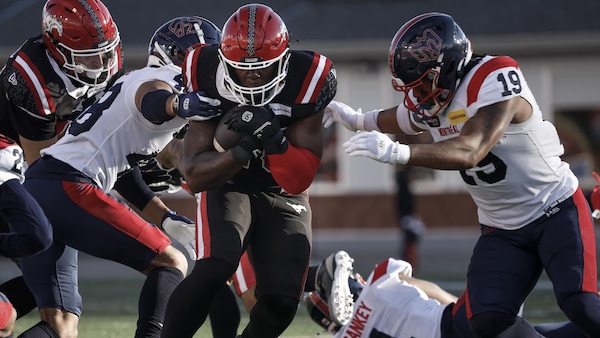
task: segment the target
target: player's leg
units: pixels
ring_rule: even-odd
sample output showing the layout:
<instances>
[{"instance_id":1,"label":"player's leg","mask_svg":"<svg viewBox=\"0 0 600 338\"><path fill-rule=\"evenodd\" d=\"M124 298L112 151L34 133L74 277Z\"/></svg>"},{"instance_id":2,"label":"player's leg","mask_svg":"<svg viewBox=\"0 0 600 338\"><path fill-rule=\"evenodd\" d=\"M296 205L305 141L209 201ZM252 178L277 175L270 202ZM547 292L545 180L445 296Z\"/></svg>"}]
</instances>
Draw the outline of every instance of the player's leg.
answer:
<instances>
[{"instance_id":1,"label":"player's leg","mask_svg":"<svg viewBox=\"0 0 600 338\"><path fill-rule=\"evenodd\" d=\"M593 220L582 193L578 191L572 198L560 203L560 211L547 220L541 231L539 249L543 264L552 283L557 301L567 318L590 336L600 337L600 300L598 296L597 277L596 246Z\"/></svg>"},{"instance_id":2,"label":"player's leg","mask_svg":"<svg viewBox=\"0 0 600 338\"><path fill-rule=\"evenodd\" d=\"M249 228L252 217L250 202L248 195L233 191L229 185L225 185L218 188L199 194L198 213L198 250L200 258L196 261L193 269L172 294L169 300L162 336L167 338L176 337L181 338L192 337L199 327L203 325L208 315L210 307L215 295L219 290L234 273L243 251L242 240Z\"/></svg>"},{"instance_id":3,"label":"player's leg","mask_svg":"<svg viewBox=\"0 0 600 338\"><path fill-rule=\"evenodd\" d=\"M21 258L21 268L28 287L34 295L39 311L41 321L29 330L25 331L20 337L72 337L77 337L77 326L82 307L81 298L78 289L78 251L70 247L66 246L55 237L53 243L47 250L34 255ZM39 203L53 226L59 221L58 215L71 215L71 202L64 192L61 181L53 180L34 179L28 178L24 185Z\"/></svg>"},{"instance_id":4,"label":"player's leg","mask_svg":"<svg viewBox=\"0 0 600 338\"><path fill-rule=\"evenodd\" d=\"M256 277L249 257L248 250L246 250L240 259L239 265L235 273L232 277L232 281L235 288L236 293L241 299L247 312L250 313L256 302L255 289L256 291Z\"/></svg>"},{"instance_id":5,"label":"player's leg","mask_svg":"<svg viewBox=\"0 0 600 338\"><path fill-rule=\"evenodd\" d=\"M11 302L17 313L17 319L29 313L37 307L34 296L27 287L25 282L23 276L18 276L5 282L0 285L0 293L5 294L7 298L11 300ZM4 219L0 217L0 232L10 232L9 226ZM20 270L20 260L14 257L13 260Z\"/></svg>"},{"instance_id":6,"label":"player's leg","mask_svg":"<svg viewBox=\"0 0 600 338\"><path fill-rule=\"evenodd\" d=\"M531 325L517 316L521 305L534 287L541 273L542 267L535 251L535 243L534 224L517 230L510 231L486 227L482 227L482 234L475 246L467 274L467 289L466 294L470 325L476 336L487 337L540 337Z\"/></svg>"},{"instance_id":7,"label":"player's leg","mask_svg":"<svg viewBox=\"0 0 600 338\"><path fill-rule=\"evenodd\" d=\"M69 223L67 219L59 220L60 224L55 230L55 236L67 244L94 256L118 262L139 271L147 276L140 293L138 306L139 314L135 337L160 337L168 299L175 288L183 279L187 271L187 260L181 252L170 244L169 238L157 227L148 223L124 204L92 185L83 183L71 184L63 182L66 193L70 196L77 208L73 207L76 221Z\"/></svg>"},{"instance_id":8,"label":"player's leg","mask_svg":"<svg viewBox=\"0 0 600 338\"><path fill-rule=\"evenodd\" d=\"M256 225L253 230L250 254L256 275L257 281L256 295L257 301L250 315L250 321L241 336L245 338L258 337L278 337L289 325L294 318L303 289L310 258L310 210L306 195L297 195L286 197L264 193L254 208L254 216L256 220Z\"/></svg>"},{"instance_id":9,"label":"player's leg","mask_svg":"<svg viewBox=\"0 0 600 338\"><path fill-rule=\"evenodd\" d=\"M240 310L234 293L231 287L227 284L224 284L215 296L211 305L209 313L209 318L213 334L213 338L230 338L236 336L241 318Z\"/></svg>"},{"instance_id":10,"label":"player's leg","mask_svg":"<svg viewBox=\"0 0 600 338\"><path fill-rule=\"evenodd\" d=\"M147 275L146 280L140 294L139 315L136 336L159 337L167 301L171 292L182 279L187 271L187 260L181 252L170 245L170 239L156 227L146 222L126 205L89 183L45 180L33 180L45 182L47 187L53 188L53 201L44 201L42 206L54 228L54 239L94 256L119 262ZM36 185L43 187L44 183Z\"/></svg>"}]
</instances>

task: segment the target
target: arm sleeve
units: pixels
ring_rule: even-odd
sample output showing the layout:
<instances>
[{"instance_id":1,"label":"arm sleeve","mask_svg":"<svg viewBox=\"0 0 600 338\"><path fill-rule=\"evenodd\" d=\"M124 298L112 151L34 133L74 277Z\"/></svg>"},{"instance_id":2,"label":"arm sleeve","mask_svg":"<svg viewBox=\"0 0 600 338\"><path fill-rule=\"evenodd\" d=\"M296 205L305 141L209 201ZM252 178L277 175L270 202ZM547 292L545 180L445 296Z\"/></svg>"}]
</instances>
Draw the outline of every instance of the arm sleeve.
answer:
<instances>
[{"instance_id":1,"label":"arm sleeve","mask_svg":"<svg viewBox=\"0 0 600 338\"><path fill-rule=\"evenodd\" d=\"M282 154L268 154L267 158L269 162L269 169L276 182L286 191L291 194L298 194L308 189L315 176L320 163L320 159L310 151L304 148L296 147L289 143L287 151Z\"/></svg>"},{"instance_id":2,"label":"arm sleeve","mask_svg":"<svg viewBox=\"0 0 600 338\"><path fill-rule=\"evenodd\" d=\"M51 226L42 209L37 202L20 183L17 179L12 179L7 181L0 186L0 210L4 219L8 224L10 232L0 234L0 254L10 257L20 257L34 254L49 247L52 241L52 231Z\"/></svg>"},{"instance_id":3,"label":"arm sleeve","mask_svg":"<svg viewBox=\"0 0 600 338\"><path fill-rule=\"evenodd\" d=\"M114 186L114 188L121 196L140 210L143 210L149 202L155 195L155 194L144 181L139 166L134 166L133 168L118 178Z\"/></svg>"}]
</instances>

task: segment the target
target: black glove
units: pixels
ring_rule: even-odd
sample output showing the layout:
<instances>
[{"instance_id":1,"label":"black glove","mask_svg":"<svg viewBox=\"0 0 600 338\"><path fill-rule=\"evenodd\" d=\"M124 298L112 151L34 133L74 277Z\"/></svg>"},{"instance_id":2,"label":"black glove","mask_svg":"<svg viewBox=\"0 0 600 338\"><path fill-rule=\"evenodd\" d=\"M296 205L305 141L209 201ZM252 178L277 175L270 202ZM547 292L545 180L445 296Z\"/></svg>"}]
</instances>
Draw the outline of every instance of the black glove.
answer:
<instances>
[{"instance_id":1,"label":"black glove","mask_svg":"<svg viewBox=\"0 0 600 338\"><path fill-rule=\"evenodd\" d=\"M142 178L152 191L157 192L167 190L169 187L169 181L173 177L165 170L160 167L156 159L155 154L151 155L130 154L126 156L131 167L138 166L142 174Z\"/></svg>"},{"instance_id":2,"label":"black glove","mask_svg":"<svg viewBox=\"0 0 600 338\"><path fill-rule=\"evenodd\" d=\"M185 119L197 121L205 121L220 115L222 111L219 109L221 102L217 99L215 99L205 96L206 94L202 91L195 91L189 93L177 95L173 101L172 109L177 115Z\"/></svg>"},{"instance_id":3,"label":"black glove","mask_svg":"<svg viewBox=\"0 0 600 338\"><path fill-rule=\"evenodd\" d=\"M178 139L183 139L186 133L189 128L189 124L187 122L182 128L173 134L173 138Z\"/></svg>"},{"instance_id":4,"label":"black glove","mask_svg":"<svg viewBox=\"0 0 600 338\"><path fill-rule=\"evenodd\" d=\"M238 142L238 144L231 149L232 155L235 161L239 163L247 163L249 160L260 157L262 155L263 149L261 143L259 139L252 135L244 135Z\"/></svg>"},{"instance_id":5,"label":"black glove","mask_svg":"<svg viewBox=\"0 0 600 338\"><path fill-rule=\"evenodd\" d=\"M263 144L265 151L269 154L286 152L288 143L281 129L278 121L275 115L268 107L242 106L238 106L229 111L223 118L229 129L250 135L254 135Z\"/></svg>"}]
</instances>

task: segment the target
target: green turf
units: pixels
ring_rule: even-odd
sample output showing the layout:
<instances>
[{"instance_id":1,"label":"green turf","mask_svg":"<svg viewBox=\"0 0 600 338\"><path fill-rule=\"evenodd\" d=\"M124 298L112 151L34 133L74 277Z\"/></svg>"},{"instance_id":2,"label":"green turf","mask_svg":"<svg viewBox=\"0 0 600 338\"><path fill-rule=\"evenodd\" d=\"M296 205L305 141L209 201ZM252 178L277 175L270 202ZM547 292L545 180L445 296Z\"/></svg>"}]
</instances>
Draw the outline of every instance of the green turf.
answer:
<instances>
[{"instance_id":1,"label":"green turf","mask_svg":"<svg viewBox=\"0 0 600 338\"><path fill-rule=\"evenodd\" d=\"M79 338L131 338L134 334L137 315L137 297L143 280L101 281L80 281L80 288L84 301L84 313L80 319L79 332ZM525 306L525 317L533 323L538 323L546 321L562 321L566 319L556 305L551 289L547 286L536 289L528 299ZM309 319L303 306L301 306L294 321L282 336L289 338L302 338L329 337L318 326ZM37 313L32 313L17 321L15 332L15 337L29 327L39 321ZM461 294L463 286L460 282L451 282L437 281L454 294ZM204 325L194 337L199 338L212 338L209 325ZM243 310L241 328L248 322L248 317Z\"/></svg>"}]
</instances>

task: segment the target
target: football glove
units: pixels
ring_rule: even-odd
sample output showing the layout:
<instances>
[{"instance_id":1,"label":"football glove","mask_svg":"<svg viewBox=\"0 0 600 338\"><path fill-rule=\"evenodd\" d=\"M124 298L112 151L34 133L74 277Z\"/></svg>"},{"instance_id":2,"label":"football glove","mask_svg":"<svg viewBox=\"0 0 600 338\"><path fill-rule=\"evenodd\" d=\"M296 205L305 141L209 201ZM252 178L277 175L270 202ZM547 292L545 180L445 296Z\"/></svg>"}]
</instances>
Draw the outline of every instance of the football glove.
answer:
<instances>
[{"instance_id":1,"label":"football glove","mask_svg":"<svg viewBox=\"0 0 600 338\"><path fill-rule=\"evenodd\" d=\"M172 178L168 171L162 168L159 164L156 158L156 154L143 155L134 153L127 155L127 159L131 167L138 166L140 170L143 180L149 187L152 191L157 192L163 191L168 189L169 185L168 181Z\"/></svg>"},{"instance_id":2,"label":"football glove","mask_svg":"<svg viewBox=\"0 0 600 338\"><path fill-rule=\"evenodd\" d=\"M328 128L335 122L342 124L345 128L352 131L369 130L374 130L381 131L377 123L377 118L382 109L371 110L363 114L360 108L356 110L341 102L335 101L331 101L324 110L323 120L323 127Z\"/></svg>"},{"instance_id":3,"label":"football glove","mask_svg":"<svg viewBox=\"0 0 600 338\"><path fill-rule=\"evenodd\" d=\"M182 118L197 121L205 121L220 115L221 111L219 108L221 102L217 99L206 97L204 91L196 91L188 93L176 95L171 107L175 113Z\"/></svg>"},{"instance_id":4,"label":"football glove","mask_svg":"<svg viewBox=\"0 0 600 338\"><path fill-rule=\"evenodd\" d=\"M197 260L195 240L196 242L196 226L194 222L185 216L179 215L172 211L168 211L163 217L162 222L162 227L165 233L166 233L183 245L189 256L193 260Z\"/></svg>"},{"instance_id":5,"label":"football glove","mask_svg":"<svg viewBox=\"0 0 600 338\"><path fill-rule=\"evenodd\" d=\"M262 156L263 148L259 139L252 135L244 135L238 142L238 144L231 149L232 155L236 162L245 164L250 160Z\"/></svg>"},{"instance_id":6,"label":"football glove","mask_svg":"<svg viewBox=\"0 0 600 338\"><path fill-rule=\"evenodd\" d=\"M346 153L347 153L351 156L362 156L370 158L380 162L392 164L406 164L410 157L410 148L408 145L393 141L386 135L377 131L371 131L369 132L359 132L343 144Z\"/></svg>"},{"instance_id":7,"label":"football glove","mask_svg":"<svg viewBox=\"0 0 600 338\"><path fill-rule=\"evenodd\" d=\"M259 139L267 154L279 154L286 151L288 145L287 140L282 131L275 115L271 110L265 107L245 106L240 106L233 108L224 118L224 123L232 130L254 136Z\"/></svg>"}]
</instances>

